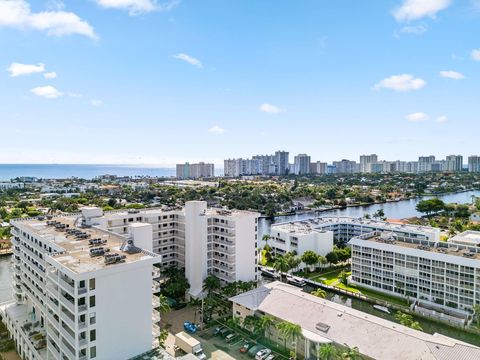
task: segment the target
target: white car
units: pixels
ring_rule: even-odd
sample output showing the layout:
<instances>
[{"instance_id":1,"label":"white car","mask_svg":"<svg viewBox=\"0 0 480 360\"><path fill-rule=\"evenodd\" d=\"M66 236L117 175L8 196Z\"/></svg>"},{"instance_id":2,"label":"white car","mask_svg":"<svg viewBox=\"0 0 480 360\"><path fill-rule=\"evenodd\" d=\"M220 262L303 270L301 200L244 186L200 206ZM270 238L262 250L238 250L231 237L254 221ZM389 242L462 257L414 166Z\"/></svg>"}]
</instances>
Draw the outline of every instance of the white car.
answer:
<instances>
[{"instance_id":1,"label":"white car","mask_svg":"<svg viewBox=\"0 0 480 360\"><path fill-rule=\"evenodd\" d=\"M257 360L264 360L270 355L272 351L270 349L266 348L257 352L255 358Z\"/></svg>"},{"instance_id":2,"label":"white car","mask_svg":"<svg viewBox=\"0 0 480 360\"><path fill-rule=\"evenodd\" d=\"M276 357L275 356L274 354L272 354L268 355L268 357L264 360L272 360Z\"/></svg>"}]
</instances>

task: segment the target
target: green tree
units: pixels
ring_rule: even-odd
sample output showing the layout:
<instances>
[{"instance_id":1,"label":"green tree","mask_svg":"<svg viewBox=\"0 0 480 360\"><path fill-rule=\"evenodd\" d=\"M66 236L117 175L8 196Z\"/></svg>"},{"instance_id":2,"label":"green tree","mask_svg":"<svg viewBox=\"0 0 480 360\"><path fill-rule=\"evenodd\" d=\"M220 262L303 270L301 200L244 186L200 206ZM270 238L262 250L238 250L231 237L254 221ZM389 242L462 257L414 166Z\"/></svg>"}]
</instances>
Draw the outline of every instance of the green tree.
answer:
<instances>
[{"instance_id":1,"label":"green tree","mask_svg":"<svg viewBox=\"0 0 480 360\"><path fill-rule=\"evenodd\" d=\"M328 253L327 253L325 257L328 262L328 263L333 264L337 264L338 262L338 255L333 251Z\"/></svg>"},{"instance_id":2,"label":"green tree","mask_svg":"<svg viewBox=\"0 0 480 360\"><path fill-rule=\"evenodd\" d=\"M314 270L311 268L318 263L319 259L318 255L313 251L309 251L311 250L304 252L301 257L301 261L306 264L309 268L310 271Z\"/></svg>"},{"instance_id":3,"label":"green tree","mask_svg":"<svg viewBox=\"0 0 480 360\"><path fill-rule=\"evenodd\" d=\"M337 354L336 348L332 345L332 344L328 343L327 344L323 344L319 347L318 351L317 356L320 360L331 360L335 358Z\"/></svg>"},{"instance_id":4,"label":"green tree","mask_svg":"<svg viewBox=\"0 0 480 360\"><path fill-rule=\"evenodd\" d=\"M284 273L287 273L290 269L290 263L287 257L283 256L277 256L273 264L273 267L274 269L282 274L282 281L284 278Z\"/></svg>"},{"instance_id":5,"label":"green tree","mask_svg":"<svg viewBox=\"0 0 480 360\"><path fill-rule=\"evenodd\" d=\"M321 298L325 298L327 294L326 291L320 288L317 289L311 292L311 294L317 297Z\"/></svg>"},{"instance_id":6,"label":"green tree","mask_svg":"<svg viewBox=\"0 0 480 360\"><path fill-rule=\"evenodd\" d=\"M445 209L445 203L441 200L437 198L431 198L433 199L422 200L417 204L416 209L418 212L425 213L428 217L433 213L437 213Z\"/></svg>"},{"instance_id":7,"label":"green tree","mask_svg":"<svg viewBox=\"0 0 480 360\"><path fill-rule=\"evenodd\" d=\"M168 331L164 329L163 331L162 329L158 338L159 341L159 345L162 347L164 347L166 339L168 338Z\"/></svg>"},{"instance_id":8,"label":"green tree","mask_svg":"<svg viewBox=\"0 0 480 360\"><path fill-rule=\"evenodd\" d=\"M297 343L298 339L302 336L302 330L300 326L296 324L291 323L287 321L279 322L276 326L279 333L284 339L284 344L285 350L287 349L286 342L287 344L287 340L291 340L295 343L294 350L295 348L295 353L297 353Z\"/></svg>"},{"instance_id":9,"label":"green tree","mask_svg":"<svg viewBox=\"0 0 480 360\"><path fill-rule=\"evenodd\" d=\"M160 304L158 308L161 313L166 313L170 311L171 309L170 305L166 296L160 294L158 298Z\"/></svg>"},{"instance_id":10,"label":"green tree","mask_svg":"<svg viewBox=\"0 0 480 360\"><path fill-rule=\"evenodd\" d=\"M341 271L339 275L339 279L340 281L343 285L347 285L348 283L348 273L345 271Z\"/></svg>"},{"instance_id":11,"label":"green tree","mask_svg":"<svg viewBox=\"0 0 480 360\"><path fill-rule=\"evenodd\" d=\"M358 348L356 347L352 347L354 348L349 348L345 351L342 354L342 359L345 360L353 360L362 359Z\"/></svg>"},{"instance_id":12,"label":"green tree","mask_svg":"<svg viewBox=\"0 0 480 360\"><path fill-rule=\"evenodd\" d=\"M274 318L268 315L263 315L255 324L255 332L257 333L261 333L262 335L267 334L267 338L269 338L271 328L275 325L275 321Z\"/></svg>"},{"instance_id":13,"label":"green tree","mask_svg":"<svg viewBox=\"0 0 480 360\"><path fill-rule=\"evenodd\" d=\"M479 327L480 329L480 304L475 304L473 307L473 308L475 315L477 327Z\"/></svg>"},{"instance_id":14,"label":"green tree","mask_svg":"<svg viewBox=\"0 0 480 360\"><path fill-rule=\"evenodd\" d=\"M206 291L209 295L212 291L217 290L221 287L221 284L220 279L213 275L209 275L204 279L202 290L205 291Z\"/></svg>"}]
</instances>

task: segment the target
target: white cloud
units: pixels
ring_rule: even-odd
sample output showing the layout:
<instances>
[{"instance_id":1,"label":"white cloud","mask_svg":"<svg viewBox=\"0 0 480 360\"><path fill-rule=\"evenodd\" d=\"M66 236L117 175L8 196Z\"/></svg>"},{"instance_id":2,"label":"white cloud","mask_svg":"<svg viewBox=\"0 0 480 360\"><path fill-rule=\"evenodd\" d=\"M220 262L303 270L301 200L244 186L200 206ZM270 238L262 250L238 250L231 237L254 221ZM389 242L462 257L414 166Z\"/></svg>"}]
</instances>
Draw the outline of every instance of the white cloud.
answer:
<instances>
[{"instance_id":1,"label":"white cloud","mask_svg":"<svg viewBox=\"0 0 480 360\"><path fill-rule=\"evenodd\" d=\"M447 123L448 121L448 117L444 115L438 117L434 120L438 123L441 124Z\"/></svg>"},{"instance_id":2,"label":"white cloud","mask_svg":"<svg viewBox=\"0 0 480 360\"><path fill-rule=\"evenodd\" d=\"M44 78L47 79L53 79L57 78L57 76L56 72L48 72L44 74Z\"/></svg>"},{"instance_id":3,"label":"white cloud","mask_svg":"<svg viewBox=\"0 0 480 360\"><path fill-rule=\"evenodd\" d=\"M200 60L183 53L179 53L179 54L173 56L173 58L181 60L186 62L199 68L202 68L203 66Z\"/></svg>"},{"instance_id":4,"label":"white cloud","mask_svg":"<svg viewBox=\"0 0 480 360\"><path fill-rule=\"evenodd\" d=\"M29 3L25 0L0 0L0 26L24 29L31 29L41 31L45 31L48 35L55 36L60 36L76 34L83 35L95 39L96 35L92 26L74 13L60 10L51 10L34 13L31 11Z\"/></svg>"},{"instance_id":5,"label":"white cloud","mask_svg":"<svg viewBox=\"0 0 480 360\"><path fill-rule=\"evenodd\" d=\"M379 90L383 88L391 89L396 91L403 92L418 90L426 86L426 81L420 78L414 78L414 76L410 74L402 74L400 75L394 75L388 78L383 79L378 83L374 85L374 90Z\"/></svg>"},{"instance_id":6,"label":"white cloud","mask_svg":"<svg viewBox=\"0 0 480 360\"><path fill-rule=\"evenodd\" d=\"M91 102L92 105L96 107L98 107L102 105L103 103L103 101L98 99L92 99Z\"/></svg>"},{"instance_id":7,"label":"white cloud","mask_svg":"<svg viewBox=\"0 0 480 360\"><path fill-rule=\"evenodd\" d=\"M259 110L266 113L275 114L283 112L284 111L280 108L274 105L266 103L260 105Z\"/></svg>"},{"instance_id":8,"label":"white cloud","mask_svg":"<svg viewBox=\"0 0 480 360\"><path fill-rule=\"evenodd\" d=\"M455 71L451 71L440 71L440 76L446 78L457 80L464 79L464 75L461 73Z\"/></svg>"},{"instance_id":9,"label":"white cloud","mask_svg":"<svg viewBox=\"0 0 480 360\"><path fill-rule=\"evenodd\" d=\"M476 49L472 51L471 54L472 59L476 61L480 61L480 49Z\"/></svg>"},{"instance_id":10,"label":"white cloud","mask_svg":"<svg viewBox=\"0 0 480 360\"><path fill-rule=\"evenodd\" d=\"M226 132L226 130L217 125L215 125L209 129L208 132L214 134L222 134Z\"/></svg>"},{"instance_id":11,"label":"white cloud","mask_svg":"<svg viewBox=\"0 0 480 360\"><path fill-rule=\"evenodd\" d=\"M417 20L422 18L427 17L435 18L438 12L445 9L450 6L452 0L404 0L403 3L392 12L393 15L397 21L408 21Z\"/></svg>"},{"instance_id":12,"label":"white cloud","mask_svg":"<svg viewBox=\"0 0 480 360\"><path fill-rule=\"evenodd\" d=\"M63 93L56 89L55 87L49 85L47 86L36 87L32 89L31 88L31 92L36 95L42 97L46 98L51 99L57 98L63 96Z\"/></svg>"},{"instance_id":13,"label":"white cloud","mask_svg":"<svg viewBox=\"0 0 480 360\"><path fill-rule=\"evenodd\" d=\"M430 117L426 114L421 112L415 112L417 113L412 113L405 116L405 119L412 122L419 122L429 120Z\"/></svg>"},{"instance_id":14,"label":"white cloud","mask_svg":"<svg viewBox=\"0 0 480 360\"><path fill-rule=\"evenodd\" d=\"M69 97L74 98L82 98L83 96L84 95L80 93L68 92L65 94Z\"/></svg>"},{"instance_id":15,"label":"white cloud","mask_svg":"<svg viewBox=\"0 0 480 360\"><path fill-rule=\"evenodd\" d=\"M428 27L426 25L422 24L418 25L413 25L415 26L408 25L401 28L400 31L402 33L417 35L420 35L424 33L428 30Z\"/></svg>"},{"instance_id":16,"label":"white cloud","mask_svg":"<svg viewBox=\"0 0 480 360\"><path fill-rule=\"evenodd\" d=\"M424 113L419 112L418 113L408 114L405 118L406 120L414 122L425 121L429 119L431 117Z\"/></svg>"},{"instance_id":17,"label":"white cloud","mask_svg":"<svg viewBox=\"0 0 480 360\"><path fill-rule=\"evenodd\" d=\"M164 3L158 3L157 0L96 0L97 4L105 8L111 8L116 9L127 10L130 15L136 15L149 12L156 11L169 11L176 7L180 2L180 0L174 0L168 1Z\"/></svg>"},{"instance_id":18,"label":"white cloud","mask_svg":"<svg viewBox=\"0 0 480 360\"><path fill-rule=\"evenodd\" d=\"M24 64L13 62L7 69L8 72L10 72L10 77L14 77L36 73L41 73L45 71L45 65L41 63L37 64L38 65L28 64Z\"/></svg>"}]
</instances>

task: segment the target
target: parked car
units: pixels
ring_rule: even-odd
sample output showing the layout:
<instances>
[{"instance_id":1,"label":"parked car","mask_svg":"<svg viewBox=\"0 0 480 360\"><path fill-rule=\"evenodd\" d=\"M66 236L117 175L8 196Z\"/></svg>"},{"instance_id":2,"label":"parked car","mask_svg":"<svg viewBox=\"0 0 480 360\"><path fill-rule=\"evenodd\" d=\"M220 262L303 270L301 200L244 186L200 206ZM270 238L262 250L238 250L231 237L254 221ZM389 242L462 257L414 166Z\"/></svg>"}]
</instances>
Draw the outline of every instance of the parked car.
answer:
<instances>
[{"instance_id":1,"label":"parked car","mask_svg":"<svg viewBox=\"0 0 480 360\"><path fill-rule=\"evenodd\" d=\"M263 349L265 349L265 347L261 345L256 345L252 347L248 350L248 355L253 358L254 358L259 351Z\"/></svg>"},{"instance_id":2,"label":"parked car","mask_svg":"<svg viewBox=\"0 0 480 360\"><path fill-rule=\"evenodd\" d=\"M254 345L248 342L244 342L246 343L243 343L239 350L242 353L247 353L249 349Z\"/></svg>"},{"instance_id":3,"label":"parked car","mask_svg":"<svg viewBox=\"0 0 480 360\"><path fill-rule=\"evenodd\" d=\"M225 339L227 343L232 341L238 336L234 333L231 333L225 337Z\"/></svg>"},{"instance_id":4,"label":"parked car","mask_svg":"<svg viewBox=\"0 0 480 360\"><path fill-rule=\"evenodd\" d=\"M270 354L270 356L269 354L265 360L274 360L275 359L275 355L274 354Z\"/></svg>"},{"instance_id":5,"label":"parked car","mask_svg":"<svg viewBox=\"0 0 480 360\"><path fill-rule=\"evenodd\" d=\"M256 353L255 359L258 360L264 360L270 355L272 351L270 349L266 348L264 348Z\"/></svg>"},{"instance_id":6,"label":"parked car","mask_svg":"<svg viewBox=\"0 0 480 360\"><path fill-rule=\"evenodd\" d=\"M212 333L215 337L216 336L220 335L221 331L225 328L222 326L217 326L219 327L215 327Z\"/></svg>"},{"instance_id":7,"label":"parked car","mask_svg":"<svg viewBox=\"0 0 480 360\"><path fill-rule=\"evenodd\" d=\"M225 338L232 333L233 333L230 329L226 328L225 328L220 331L220 336L223 338Z\"/></svg>"}]
</instances>

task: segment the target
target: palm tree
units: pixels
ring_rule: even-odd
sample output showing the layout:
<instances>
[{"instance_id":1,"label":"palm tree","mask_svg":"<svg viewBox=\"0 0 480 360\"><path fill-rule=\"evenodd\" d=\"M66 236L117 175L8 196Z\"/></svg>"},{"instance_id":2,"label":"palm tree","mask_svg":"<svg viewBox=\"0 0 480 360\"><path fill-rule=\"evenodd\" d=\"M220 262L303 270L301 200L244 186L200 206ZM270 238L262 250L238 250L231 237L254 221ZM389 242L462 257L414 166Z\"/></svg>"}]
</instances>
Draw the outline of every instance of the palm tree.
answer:
<instances>
[{"instance_id":1,"label":"palm tree","mask_svg":"<svg viewBox=\"0 0 480 360\"><path fill-rule=\"evenodd\" d=\"M275 260L273 264L273 268L277 271L281 273L282 279L283 281L284 277L284 273L288 272L290 269L290 263L286 257L284 256L278 256Z\"/></svg>"},{"instance_id":2,"label":"palm tree","mask_svg":"<svg viewBox=\"0 0 480 360\"><path fill-rule=\"evenodd\" d=\"M267 334L267 338L269 338L270 330L271 327L274 326L275 322L274 318L268 315L264 315L256 322L255 326L258 327L253 331L261 333L263 333L264 336L266 332Z\"/></svg>"},{"instance_id":3,"label":"palm tree","mask_svg":"<svg viewBox=\"0 0 480 360\"><path fill-rule=\"evenodd\" d=\"M349 348L344 352L341 354L343 360L355 360L362 359L358 347L352 347L354 348Z\"/></svg>"},{"instance_id":4,"label":"palm tree","mask_svg":"<svg viewBox=\"0 0 480 360\"><path fill-rule=\"evenodd\" d=\"M322 344L319 348L317 353L317 357L322 360L330 360L334 358L335 358L336 352L336 348L330 343L325 343L327 344Z\"/></svg>"},{"instance_id":5,"label":"palm tree","mask_svg":"<svg viewBox=\"0 0 480 360\"><path fill-rule=\"evenodd\" d=\"M228 319L227 322L227 323L230 327L235 329L240 327L241 323L241 319L239 317L233 316L233 317Z\"/></svg>"},{"instance_id":6,"label":"palm tree","mask_svg":"<svg viewBox=\"0 0 480 360\"><path fill-rule=\"evenodd\" d=\"M318 261L319 265L323 268L327 263L328 265L328 263L327 259L323 256L319 255L318 257Z\"/></svg>"},{"instance_id":7,"label":"palm tree","mask_svg":"<svg viewBox=\"0 0 480 360\"><path fill-rule=\"evenodd\" d=\"M283 321L283 322L277 324L277 331L278 329L280 335L284 338L284 346L286 351L286 345L287 339L291 339L295 344L295 353L297 353L297 340L301 337L302 333L302 329L301 329L300 325L294 324L287 321Z\"/></svg>"},{"instance_id":8,"label":"palm tree","mask_svg":"<svg viewBox=\"0 0 480 360\"><path fill-rule=\"evenodd\" d=\"M170 311L171 309L170 305L166 296L160 294L158 298L159 300L159 304L158 308L161 313L166 313Z\"/></svg>"},{"instance_id":9,"label":"palm tree","mask_svg":"<svg viewBox=\"0 0 480 360\"><path fill-rule=\"evenodd\" d=\"M216 276L212 275L208 275L206 279L205 277L204 283L202 289L203 291L207 291L209 295L212 291L219 289L221 285L220 281Z\"/></svg>"},{"instance_id":10,"label":"palm tree","mask_svg":"<svg viewBox=\"0 0 480 360\"><path fill-rule=\"evenodd\" d=\"M326 291L320 288L317 289L311 292L311 295L313 295L320 298L325 298L327 294Z\"/></svg>"},{"instance_id":11,"label":"palm tree","mask_svg":"<svg viewBox=\"0 0 480 360\"><path fill-rule=\"evenodd\" d=\"M259 321L260 320L258 317L251 315L249 315L245 317L243 323L243 327L249 331L250 331L254 332L256 325Z\"/></svg>"}]
</instances>

